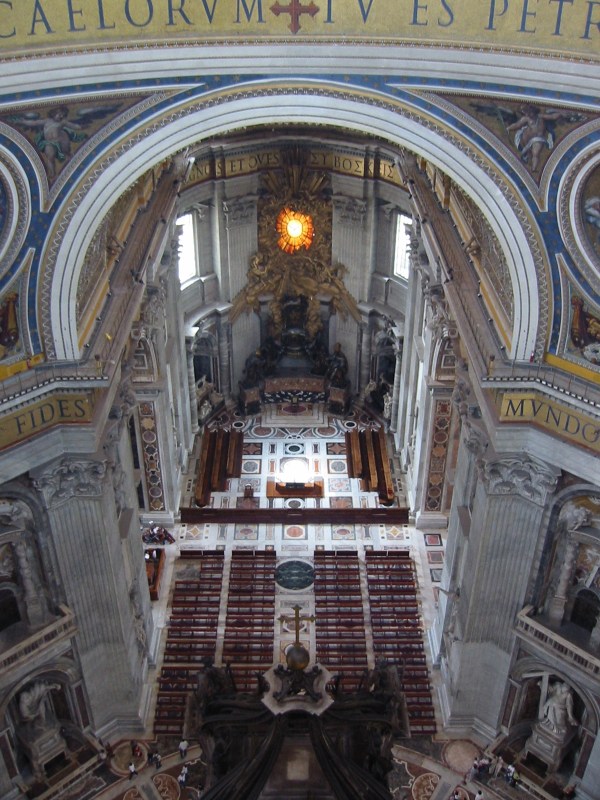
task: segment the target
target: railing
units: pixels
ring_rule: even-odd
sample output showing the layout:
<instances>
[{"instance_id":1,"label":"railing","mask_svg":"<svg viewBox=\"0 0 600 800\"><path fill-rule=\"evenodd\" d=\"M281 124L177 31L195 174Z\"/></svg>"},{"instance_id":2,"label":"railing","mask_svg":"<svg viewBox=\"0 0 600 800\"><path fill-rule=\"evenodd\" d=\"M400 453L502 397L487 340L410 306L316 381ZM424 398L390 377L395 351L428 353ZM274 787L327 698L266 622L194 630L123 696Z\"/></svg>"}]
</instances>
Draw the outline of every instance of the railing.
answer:
<instances>
[{"instance_id":1,"label":"railing","mask_svg":"<svg viewBox=\"0 0 600 800\"><path fill-rule=\"evenodd\" d=\"M524 639L533 639L547 649L581 669L596 677L600 677L600 659L589 653L548 628L542 623L532 618L533 606L526 606L517 614L516 627L517 635Z\"/></svg>"},{"instance_id":2,"label":"railing","mask_svg":"<svg viewBox=\"0 0 600 800\"><path fill-rule=\"evenodd\" d=\"M69 638L75 634L77 630L74 614L66 606L60 606L61 617L34 634L29 636L0 654L0 674L6 670L12 669L18 662L26 659L53 645L58 641Z\"/></svg>"},{"instance_id":3,"label":"railing","mask_svg":"<svg viewBox=\"0 0 600 800\"><path fill-rule=\"evenodd\" d=\"M555 368L546 366L542 364L530 364L501 362L495 361L492 374L482 377L482 383L485 387L505 390L508 385L524 390L530 387L536 389L545 394L557 394L588 406L591 414L596 413L600 406L600 384L596 386L577 377L565 373Z\"/></svg>"},{"instance_id":4,"label":"railing","mask_svg":"<svg viewBox=\"0 0 600 800\"><path fill-rule=\"evenodd\" d=\"M108 383L108 378L99 373L98 367L87 362L54 362L50 364L42 364L26 372L13 376L0 384L0 405L12 405L16 401L20 403L39 395L44 394L51 390L65 389L98 388Z\"/></svg>"}]
</instances>

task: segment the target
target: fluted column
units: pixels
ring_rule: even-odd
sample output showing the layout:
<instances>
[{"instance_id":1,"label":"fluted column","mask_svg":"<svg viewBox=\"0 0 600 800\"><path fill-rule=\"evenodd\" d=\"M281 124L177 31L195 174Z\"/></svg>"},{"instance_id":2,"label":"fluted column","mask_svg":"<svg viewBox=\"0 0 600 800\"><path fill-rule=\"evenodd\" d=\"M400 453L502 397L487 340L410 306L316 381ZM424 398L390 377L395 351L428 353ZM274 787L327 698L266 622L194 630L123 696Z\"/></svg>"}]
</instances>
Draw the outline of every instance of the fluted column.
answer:
<instances>
[{"instance_id":1,"label":"fluted column","mask_svg":"<svg viewBox=\"0 0 600 800\"><path fill-rule=\"evenodd\" d=\"M218 330L219 372L219 389L226 401L230 398L231 394L231 324L225 320L221 320Z\"/></svg>"},{"instance_id":2,"label":"fluted column","mask_svg":"<svg viewBox=\"0 0 600 800\"><path fill-rule=\"evenodd\" d=\"M113 488L105 462L88 459L62 459L33 477L46 509L67 603L75 611L77 622L77 648L95 732L110 728L115 721L135 727L140 725L139 706L147 665L147 642L152 626L141 539L121 540Z\"/></svg>"},{"instance_id":3,"label":"fluted column","mask_svg":"<svg viewBox=\"0 0 600 800\"><path fill-rule=\"evenodd\" d=\"M190 418L191 422L191 431L194 435L198 430L198 411L197 404L196 385L193 360L194 356L193 352L194 342L193 338L186 338L185 344L186 352L187 373L189 392Z\"/></svg>"},{"instance_id":4,"label":"fluted column","mask_svg":"<svg viewBox=\"0 0 600 800\"><path fill-rule=\"evenodd\" d=\"M360 343L360 372L356 387L357 391L363 390L368 383L370 378L371 346L371 338L368 323L364 323L359 327Z\"/></svg>"},{"instance_id":5,"label":"fluted column","mask_svg":"<svg viewBox=\"0 0 600 800\"><path fill-rule=\"evenodd\" d=\"M563 560L561 566L558 583L548 609L549 617L553 622L561 623L563 619L567 600L567 593L573 572L579 547L577 542L569 538L567 541Z\"/></svg>"},{"instance_id":6,"label":"fluted column","mask_svg":"<svg viewBox=\"0 0 600 800\"><path fill-rule=\"evenodd\" d=\"M390 431L397 431L399 409L402 363L402 351L400 343L398 341L395 346L395 366L393 392L392 397L393 396L390 423Z\"/></svg>"}]
</instances>

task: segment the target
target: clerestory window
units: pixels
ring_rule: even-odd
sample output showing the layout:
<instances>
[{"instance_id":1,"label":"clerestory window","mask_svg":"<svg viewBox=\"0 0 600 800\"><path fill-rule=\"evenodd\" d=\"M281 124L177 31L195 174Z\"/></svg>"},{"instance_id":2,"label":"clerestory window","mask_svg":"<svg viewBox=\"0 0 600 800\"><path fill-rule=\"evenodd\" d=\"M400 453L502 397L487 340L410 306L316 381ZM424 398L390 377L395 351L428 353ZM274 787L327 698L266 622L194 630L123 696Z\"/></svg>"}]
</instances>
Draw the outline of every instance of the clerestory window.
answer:
<instances>
[{"instance_id":1,"label":"clerestory window","mask_svg":"<svg viewBox=\"0 0 600 800\"><path fill-rule=\"evenodd\" d=\"M177 219L177 224L180 228L179 239L179 274L180 284L184 284L199 274L196 241L194 216L192 212L188 212Z\"/></svg>"},{"instance_id":2,"label":"clerestory window","mask_svg":"<svg viewBox=\"0 0 600 800\"><path fill-rule=\"evenodd\" d=\"M412 218L400 212L397 216L396 227L394 262L394 275L407 280L409 276L409 259L410 243L412 227Z\"/></svg>"}]
</instances>

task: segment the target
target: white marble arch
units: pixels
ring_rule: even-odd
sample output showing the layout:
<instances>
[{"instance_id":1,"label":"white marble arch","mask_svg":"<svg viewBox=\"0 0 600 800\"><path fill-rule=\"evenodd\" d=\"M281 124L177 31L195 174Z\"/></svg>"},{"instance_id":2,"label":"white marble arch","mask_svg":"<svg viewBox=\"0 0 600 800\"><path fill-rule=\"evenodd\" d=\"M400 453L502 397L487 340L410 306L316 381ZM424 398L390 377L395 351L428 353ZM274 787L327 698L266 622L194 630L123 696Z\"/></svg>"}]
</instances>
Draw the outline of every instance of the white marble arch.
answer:
<instances>
[{"instance_id":1,"label":"white marble arch","mask_svg":"<svg viewBox=\"0 0 600 800\"><path fill-rule=\"evenodd\" d=\"M181 89L181 77L194 87L202 83L202 76L251 74L261 76L280 76L367 75L390 76L390 83L399 84L409 80L412 88L418 85L431 90L431 82L440 82L449 92L448 81L477 81L480 85L491 84L494 93L500 86L526 90L533 85L541 91L573 93L588 105L590 97L600 96L600 71L592 66L587 68L581 58L554 57L553 53L508 51L458 45L445 47L386 42L385 46L359 41L280 41L270 38L264 43L258 38L251 43L241 39L224 47L221 42L183 43L178 39L170 46L125 46L103 47L97 52L85 46L78 51L44 53L43 48L37 56L34 45L25 58L20 50L11 61L8 39L0 79L0 95L22 92L25 76L29 90L41 92L62 87L72 89L74 82L73 53L77 52L77 83L80 87L101 82L160 79Z\"/></svg>"},{"instance_id":2,"label":"white marble arch","mask_svg":"<svg viewBox=\"0 0 600 800\"><path fill-rule=\"evenodd\" d=\"M75 313L77 285L84 258L98 224L116 198L153 164L205 138L258 124L276 125L286 123L332 125L357 131L395 143L425 157L452 177L478 204L496 233L507 258L513 285L515 311L510 358L526 360L534 349L538 324L539 301L535 266L525 233L507 198L489 175L440 133L429 130L414 119L378 105L362 103L358 88L343 85L344 97L321 93L328 87L340 88L339 84L320 82L311 95L309 83L298 80L298 93L289 93L294 81L287 81L285 90L278 91L281 82L258 81L255 93L250 93L248 84L244 84L244 96L231 99L224 97L222 102L173 116L166 123L157 118L155 125L89 181L87 191L71 201L74 209L56 255L51 291L52 333L56 357L61 360L80 357Z\"/></svg>"}]
</instances>

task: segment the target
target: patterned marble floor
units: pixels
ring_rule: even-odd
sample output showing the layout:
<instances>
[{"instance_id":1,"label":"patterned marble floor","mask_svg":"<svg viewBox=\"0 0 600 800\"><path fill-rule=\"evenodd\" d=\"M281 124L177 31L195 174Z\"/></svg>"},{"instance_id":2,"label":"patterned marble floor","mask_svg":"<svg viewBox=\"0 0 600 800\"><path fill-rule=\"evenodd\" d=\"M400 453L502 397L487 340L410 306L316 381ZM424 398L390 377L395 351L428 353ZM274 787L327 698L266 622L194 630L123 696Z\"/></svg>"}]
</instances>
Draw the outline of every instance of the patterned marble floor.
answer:
<instances>
[{"instance_id":1,"label":"patterned marble floor","mask_svg":"<svg viewBox=\"0 0 600 800\"><path fill-rule=\"evenodd\" d=\"M361 489L361 480L348 477L344 434L355 427L373 424L367 415L356 412L341 420L325 414L322 406L306 404L299 407L269 406L263 416L246 420L223 414L219 424L244 430L244 444L241 477L228 480L226 491L212 493L211 506L215 508L290 508L375 509L381 507L376 492L366 492ZM187 524L179 529L179 541L182 546L207 548L250 547L275 549L282 554L310 554L316 549L356 549L406 546L408 539L406 526L364 525L252 525ZM267 498L267 482L290 474L295 468L323 482L323 497L305 498L299 497ZM182 505L191 505L199 452L197 448L191 461ZM406 507L406 501L398 465L391 459L396 491L396 505ZM252 492L253 498L243 498L248 489Z\"/></svg>"},{"instance_id":2,"label":"patterned marble floor","mask_svg":"<svg viewBox=\"0 0 600 800\"><path fill-rule=\"evenodd\" d=\"M225 412L212 424L244 431L244 443L241 477L229 479L226 491L212 493L211 506L217 508L351 508L381 508L376 492L363 492L360 479L348 478L346 459L345 433L351 429L377 425L370 417L358 408L342 419L327 415L322 405L305 403L298 406L280 405L266 406L262 415L246 419L237 412ZM444 560L443 532L420 532L412 525L355 525L351 524L325 525L301 525L292 524L190 524L178 526L176 532L179 548L221 549L228 553L234 548L274 549L281 558L310 558L315 550L352 550L362 554L369 549L409 549L415 562L422 598L422 611L426 627L433 619ZM323 479L324 494L323 498L267 498L267 480L280 476L292 461L299 462L313 475ZM181 506L192 506L200 445L199 440L190 461ZM391 456L390 462L396 493L395 506L407 507L403 478L397 458ZM251 487L253 499L244 498L245 487Z\"/></svg>"},{"instance_id":3,"label":"patterned marble floor","mask_svg":"<svg viewBox=\"0 0 600 800\"><path fill-rule=\"evenodd\" d=\"M447 800L456 789L462 800L473 800L477 789L483 789L485 800L515 800L523 795L523 790L510 789L502 780L484 777L481 781L466 781L465 776L474 758L481 752L475 744L467 740L422 742L420 750L408 748L399 743L393 746L393 769L388 778L390 791L394 800ZM80 783L61 795L61 800L182 800L200 800L204 774L204 761L199 747L192 742L185 761L181 759L177 750L164 755L160 770L147 765L147 754L150 747L154 748L154 743L141 741L142 754L136 761L137 774L130 781L126 774L131 752L128 740L116 743L114 758ZM179 784L178 779L184 762L188 768L188 779L184 787Z\"/></svg>"},{"instance_id":4,"label":"patterned marble floor","mask_svg":"<svg viewBox=\"0 0 600 800\"><path fill-rule=\"evenodd\" d=\"M362 492L360 480L348 478L345 456L345 431L374 423L358 410L342 420L327 415L322 407L305 404L300 407L272 406L260 417L246 419L235 413L224 412L215 424L245 431L241 477L229 480L226 491L212 494L211 504L217 508L255 507L266 508L380 508L377 494ZM222 549L226 556L234 549L274 549L281 558L310 558L316 549L357 551L361 555L368 549L409 549L416 567L424 626L430 625L434 616L444 556L443 533L420 532L414 525L292 525L230 524L177 525L172 531L177 543L166 547L165 587L171 583L175 574L178 554L183 549ZM191 774L187 786L182 788L177 781L182 766L174 743L159 742L165 749L161 770L146 766L147 750L157 746L150 728L139 740L143 750L137 775L130 782L127 777L127 764L130 757L129 740L115 744L115 757L110 765L103 765L87 787L81 786L76 793L63 795L68 800L86 800L97 797L107 800L186 800L198 797L203 774L202 753L194 745L187 756ZM461 783L479 748L467 741L437 742L426 740L422 753L399 745L394 746L394 770L389 780L393 797L414 800L446 800L455 788L459 788L462 800L470 800L475 794L474 785L465 786ZM292 460L301 462L310 473L324 480L323 498L266 498L267 479L279 476ZM168 617L168 592L166 588L153 606L156 636L163 639ZM200 447L199 441L190 462L181 505L191 505ZM405 508L406 502L401 471L394 457L390 461L396 489L396 504ZM153 718L152 699L155 679L160 667L160 662L148 674L149 702L148 720ZM243 498L247 485L252 487L253 498ZM501 796L488 789L485 799Z\"/></svg>"}]
</instances>

